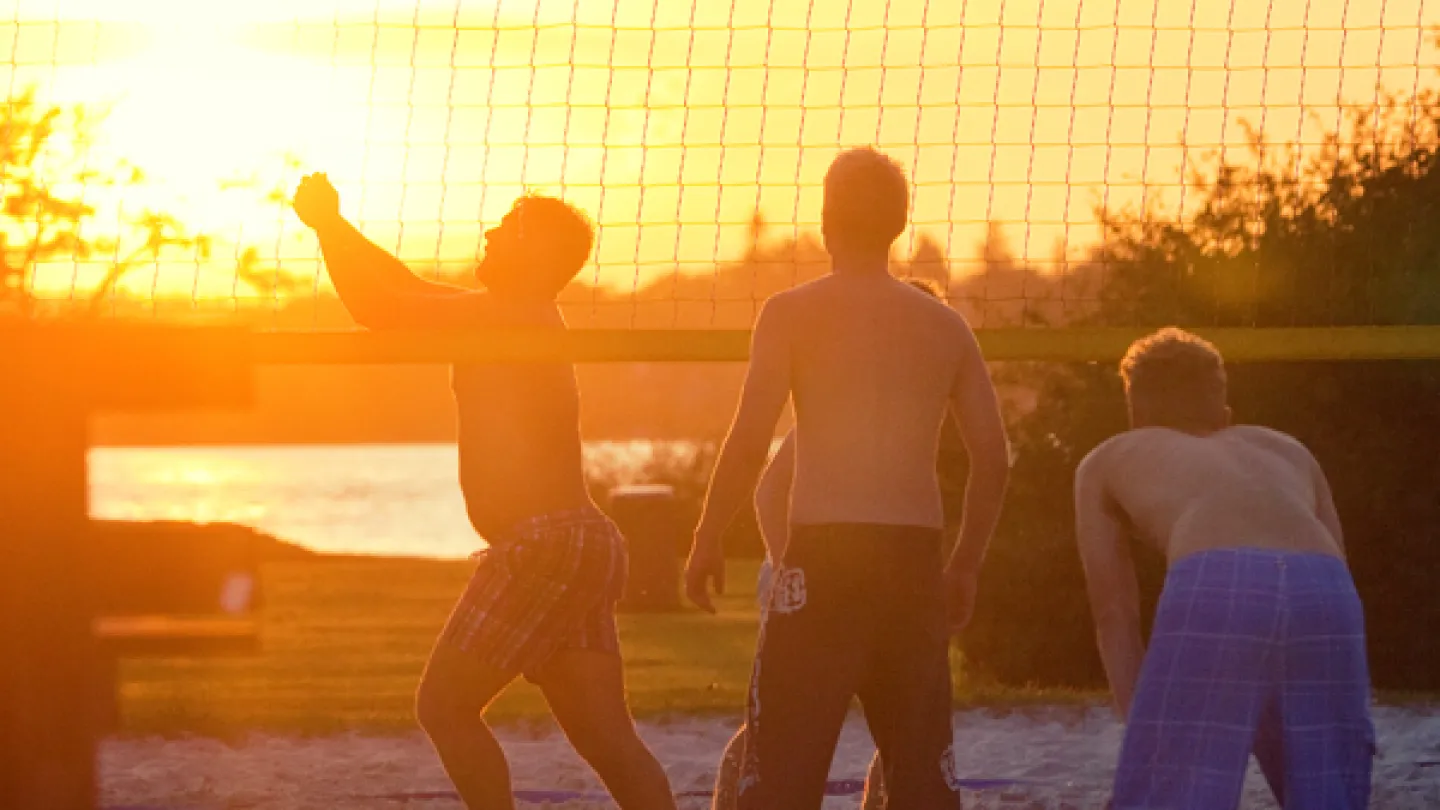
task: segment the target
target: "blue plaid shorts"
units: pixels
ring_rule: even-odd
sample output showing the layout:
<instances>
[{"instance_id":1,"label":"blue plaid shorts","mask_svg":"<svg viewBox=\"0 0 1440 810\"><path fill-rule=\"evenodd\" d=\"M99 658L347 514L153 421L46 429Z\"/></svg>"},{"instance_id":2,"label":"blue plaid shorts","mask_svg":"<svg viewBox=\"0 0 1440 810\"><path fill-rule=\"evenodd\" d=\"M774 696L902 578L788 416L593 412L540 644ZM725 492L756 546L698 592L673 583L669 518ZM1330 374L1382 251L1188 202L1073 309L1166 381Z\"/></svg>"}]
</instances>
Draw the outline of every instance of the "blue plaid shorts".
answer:
<instances>
[{"instance_id":1,"label":"blue plaid shorts","mask_svg":"<svg viewBox=\"0 0 1440 810\"><path fill-rule=\"evenodd\" d=\"M1170 567L1128 722L1115 780L1114 810L1223 810L1238 806L1249 757L1253 752L1279 804L1289 810L1359 810L1368 806L1374 743L1362 608L1346 564L1336 557L1241 548L1209 551L1187 556Z\"/></svg>"}]
</instances>

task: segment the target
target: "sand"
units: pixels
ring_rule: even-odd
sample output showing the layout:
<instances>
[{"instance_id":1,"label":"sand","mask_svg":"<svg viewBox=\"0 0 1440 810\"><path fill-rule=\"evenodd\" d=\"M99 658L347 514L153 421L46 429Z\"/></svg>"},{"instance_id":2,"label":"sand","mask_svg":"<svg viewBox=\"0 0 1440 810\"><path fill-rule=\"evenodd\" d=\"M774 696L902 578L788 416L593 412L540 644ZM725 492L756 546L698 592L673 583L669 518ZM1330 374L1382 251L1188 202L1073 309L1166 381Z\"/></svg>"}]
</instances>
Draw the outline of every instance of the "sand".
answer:
<instances>
[{"instance_id":1,"label":"sand","mask_svg":"<svg viewBox=\"0 0 1440 810\"><path fill-rule=\"evenodd\" d=\"M398 736L342 735L309 738L260 735L229 742L203 738L118 738L105 741L100 755L105 806L181 810L277 810L329 808L456 810L461 804L443 795L450 787L429 745L419 733ZM963 778L1022 779L1027 786L966 792L967 808L1102 808L1123 729L1101 708L1040 707L1006 712L969 711L956 714L956 749ZM1377 708L1379 744L1373 807L1394 810L1440 807L1440 709ZM660 757L677 791L709 790L718 757L735 724L733 718L677 719L642 724L642 735ZM538 724L505 727L499 732L512 763L515 788L601 792L600 784L551 726ZM850 718L833 762L832 779L860 778L873 749L861 719ZM1266 787L1253 768L1246 784L1244 808L1274 808ZM553 808L612 808L608 801L587 800L547 805ZM827 799L826 810L858 807L858 796ZM709 807L704 799L684 799L681 810Z\"/></svg>"}]
</instances>

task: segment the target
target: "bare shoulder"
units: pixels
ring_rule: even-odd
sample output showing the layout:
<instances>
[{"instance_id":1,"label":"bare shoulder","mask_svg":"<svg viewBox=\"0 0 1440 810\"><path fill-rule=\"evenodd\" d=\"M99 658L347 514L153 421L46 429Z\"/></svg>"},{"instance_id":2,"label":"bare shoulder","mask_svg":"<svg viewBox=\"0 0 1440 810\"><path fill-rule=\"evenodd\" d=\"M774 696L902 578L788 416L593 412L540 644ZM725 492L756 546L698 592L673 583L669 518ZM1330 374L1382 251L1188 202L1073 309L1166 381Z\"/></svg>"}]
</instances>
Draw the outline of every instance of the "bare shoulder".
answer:
<instances>
[{"instance_id":1,"label":"bare shoulder","mask_svg":"<svg viewBox=\"0 0 1440 810\"><path fill-rule=\"evenodd\" d=\"M1237 425L1227 429L1228 433L1250 445L1277 455L1300 469L1313 471L1318 470L1318 462L1306 445L1294 437L1275 429L1257 425Z\"/></svg>"},{"instance_id":2,"label":"bare shoulder","mask_svg":"<svg viewBox=\"0 0 1440 810\"><path fill-rule=\"evenodd\" d=\"M1302 443L1290 435L1276 429L1260 425L1246 424L1237 424L1227 428L1227 432L1248 440L1273 443L1279 445L1299 447L1305 447Z\"/></svg>"},{"instance_id":3,"label":"bare shoulder","mask_svg":"<svg viewBox=\"0 0 1440 810\"><path fill-rule=\"evenodd\" d=\"M934 312L955 330L968 334L973 334L973 329L962 313L943 302L929 297L921 293L919 303L928 311Z\"/></svg>"},{"instance_id":4,"label":"bare shoulder","mask_svg":"<svg viewBox=\"0 0 1440 810\"><path fill-rule=\"evenodd\" d=\"M970 350L978 352L978 342L973 329L964 315L944 302L910 287L908 295L913 295L915 308L917 313L934 319L948 335L959 341L960 345Z\"/></svg>"},{"instance_id":5,"label":"bare shoulder","mask_svg":"<svg viewBox=\"0 0 1440 810\"><path fill-rule=\"evenodd\" d=\"M1175 448L1177 438L1183 435L1165 428L1144 427L1129 429L1101 442L1084 457L1077 468L1077 487L1083 478L1092 481L1114 481L1118 486L1145 476L1152 463L1151 459L1167 457Z\"/></svg>"},{"instance_id":6,"label":"bare shoulder","mask_svg":"<svg viewBox=\"0 0 1440 810\"><path fill-rule=\"evenodd\" d=\"M816 297L824 294L825 289L833 284L833 275L828 274L798 284L792 287L778 291L768 298L766 302L781 301L783 305Z\"/></svg>"},{"instance_id":7,"label":"bare shoulder","mask_svg":"<svg viewBox=\"0 0 1440 810\"><path fill-rule=\"evenodd\" d=\"M779 291L766 298L761 307L760 312L770 318L781 317L786 317L798 307L806 306L806 302L815 297L814 281L794 287Z\"/></svg>"},{"instance_id":8,"label":"bare shoulder","mask_svg":"<svg viewBox=\"0 0 1440 810\"><path fill-rule=\"evenodd\" d=\"M1076 482L1077 488L1083 483L1097 484L1103 481L1110 466L1112 466L1117 447L1131 443L1134 431L1127 431L1105 440L1091 450L1080 462L1076 469Z\"/></svg>"},{"instance_id":9,"label":"bare shoulder","mask_svg":"<svg viewBox=\"0 0 1440 810\"><path fill-rule=\"evenodd\" d=\"M1290 454L1301 454L1306 457L1310 457L1310 451L1302 442L1290 435L1275 429L1258 425L1236 425L1227 429L1227 433L1247 442L1283 453Z\"/></svg>"},{"instance_id":10,"label":"bare shoulder","mask_svg":"<svg viewBox=\"0 0 1440 810\"><path fill-rule=\"evenodd\" d=\"M804 301L807 297L801 288L797 287L775 293L769 297L761 304L757 317L756 328L761 328L762 324L772 329L792 319L797 307L805 307Z\"/></svg>"}]
</instances>

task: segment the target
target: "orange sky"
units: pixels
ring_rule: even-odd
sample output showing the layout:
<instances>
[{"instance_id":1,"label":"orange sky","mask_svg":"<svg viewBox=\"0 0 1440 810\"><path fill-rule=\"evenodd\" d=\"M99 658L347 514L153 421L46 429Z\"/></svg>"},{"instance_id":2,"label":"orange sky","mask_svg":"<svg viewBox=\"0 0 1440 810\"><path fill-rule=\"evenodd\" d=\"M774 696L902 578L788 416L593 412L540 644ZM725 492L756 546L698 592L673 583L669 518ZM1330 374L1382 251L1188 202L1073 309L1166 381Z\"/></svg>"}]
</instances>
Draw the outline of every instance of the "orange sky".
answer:
<instances>
[{"instance_id":1,"label":"orange sky","mask_svg":"<svg viewBox=\"0 0 1440 810\"><path fill-rule=\"evenodd\" d=\"M105 148L147 168L156 182L148 193L226 242L258 243L293 272L314 272L314 245L293 217L214 190L221 179L257 175L262 185L293 181L280 156L294 154L305 170L327 170L343 191L346 211L380 242L414 262L472 261L482 226L496 221L523 187L562 194L594 215L602 227L597 260L585 277L623 288L682 266L702 271L739 251L754 207L785 232L814 227L819 215L819 179L838 146L877 144L913 172L915 229L941 241L961 272L973 262L984 221L1001 220L1018 249L1037 259L1051 259L1063 243L1073 259L1092 238L1096 202L1182 204L1177 170L1183 156L1243 145L1242 118L1263 125L1274 142L1314 141L1320 131L1306 113L1333 127L1338 104L1374 101L1377 83L1400 92L1431 83L1435 54L1429 30L1440 23L1440 0L927 0L690 0L505 0L499 3L428 0L249 0L241 4L190 0L52 0L0 6L0 77L14 91L35 84L45 100L112 103ZM132 289L229 295L236 289L225 263L180 262L130 279ZM41 287L82 283L86 273L69 263L42 268Z\"/></svg>"}]
</instances>

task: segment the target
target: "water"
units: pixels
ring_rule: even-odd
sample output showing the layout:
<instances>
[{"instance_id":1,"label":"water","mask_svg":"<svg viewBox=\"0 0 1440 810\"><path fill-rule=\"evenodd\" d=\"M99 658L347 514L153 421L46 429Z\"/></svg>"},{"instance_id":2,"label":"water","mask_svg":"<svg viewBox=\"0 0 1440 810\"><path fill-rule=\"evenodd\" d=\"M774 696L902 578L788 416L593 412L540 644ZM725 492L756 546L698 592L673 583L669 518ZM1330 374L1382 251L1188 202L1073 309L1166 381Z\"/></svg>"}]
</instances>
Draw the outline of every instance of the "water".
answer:
<instances>
[{"instance_id":1,"label":"water","mask_svg":"<svg viewBox=\"0 0 1440 810\"><path fill-rule=\"evenodd\" d=\"M91 514L96 518L240 523L321 552L460 558L482 545L466 518L457 480L457 453L454 444L411 445L278 446L155 448L94 448L90 453ZM671 457L695 452L691 442L588 442L584 451L588 473L607 483L633 483L642 479L647 464L664 453Z\"/></svg>"}]
</instances>

